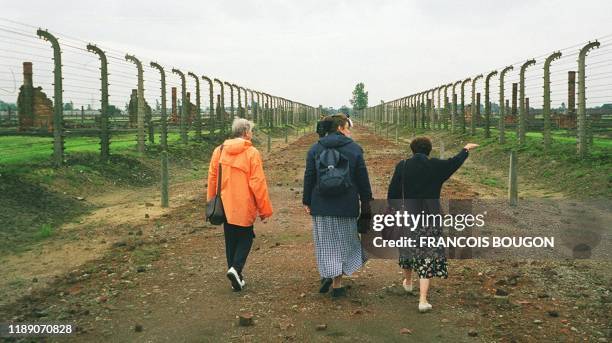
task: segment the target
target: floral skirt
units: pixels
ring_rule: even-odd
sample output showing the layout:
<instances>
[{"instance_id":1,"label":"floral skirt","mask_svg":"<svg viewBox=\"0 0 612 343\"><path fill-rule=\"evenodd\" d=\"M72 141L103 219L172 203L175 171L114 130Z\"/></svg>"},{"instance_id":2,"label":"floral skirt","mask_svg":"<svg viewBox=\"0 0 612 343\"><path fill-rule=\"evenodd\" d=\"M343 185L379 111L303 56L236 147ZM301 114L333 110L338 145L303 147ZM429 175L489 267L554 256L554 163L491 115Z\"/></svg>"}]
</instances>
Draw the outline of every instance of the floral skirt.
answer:
<instances>
[{"instance_id":1,"label":"floral skirt","mask_svg":"<svg viewBox=\"0 0 612 343\"><path fill-rule=\"evenodd\" d=\"M431 278L435 277L446 278L448 277L447 260L445 256L444 249L440 247L441 248L400 248L399 265L404 269L411 269L418 273L419 278ZM419 236L429 236L438 237L442 236L442 227L433 227L429 228L419 228L409 236L414 239L418 239Z\"/></svg>"}]
</instances>

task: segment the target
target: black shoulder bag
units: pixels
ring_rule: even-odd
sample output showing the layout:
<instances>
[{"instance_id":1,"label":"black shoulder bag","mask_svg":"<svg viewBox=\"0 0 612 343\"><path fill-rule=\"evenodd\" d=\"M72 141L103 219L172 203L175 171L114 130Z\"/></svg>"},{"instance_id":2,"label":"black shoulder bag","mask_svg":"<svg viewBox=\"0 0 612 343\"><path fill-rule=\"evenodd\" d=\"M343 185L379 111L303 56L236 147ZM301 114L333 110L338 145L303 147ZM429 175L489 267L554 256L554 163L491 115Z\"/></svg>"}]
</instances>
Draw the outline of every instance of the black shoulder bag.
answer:
<instances>
[{"instance_id":1,"label":"black shoulder bag","mask_svg":"<svg viewBox=\"0 0 612 343\"><path fill-rule=\"evenodd\" d=\"M206 212L206 217L209 222L214 225L219 225L225 222L226 218L222 201L221 196L221 185L222 175L221 156L223 148L221 144L220 149L218 168L217 181L216 195L212 200L207 203Z\"/></svg>"}]
</instances>

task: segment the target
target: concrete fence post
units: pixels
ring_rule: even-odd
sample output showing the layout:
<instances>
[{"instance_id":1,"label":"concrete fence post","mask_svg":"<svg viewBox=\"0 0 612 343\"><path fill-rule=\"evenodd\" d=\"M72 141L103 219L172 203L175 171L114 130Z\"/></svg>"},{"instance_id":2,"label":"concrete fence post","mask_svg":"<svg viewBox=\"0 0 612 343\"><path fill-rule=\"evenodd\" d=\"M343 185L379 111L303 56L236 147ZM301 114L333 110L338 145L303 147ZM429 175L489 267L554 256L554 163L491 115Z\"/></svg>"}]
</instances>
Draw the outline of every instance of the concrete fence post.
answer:
<instances>
[{"instance_id":1,"label":"concrete fence post","mask_svg":"<svg viewBox=\"0 0 612 343\"><path fill-rule=\"evenodd\" d=\"M463 81L459 80L461 81L456 81L452 86L452 103L451 124L451 132L454 134L457 126L457 100L456 87Z\"/></svg>"},{"instance_id":2,"label":"concrete fence post","mask_svg":"<svg viewBox=\"0 0 612 343\"><path fill-rule=\"evenodd\" d=\"M543 112L542 110L543 118L543 141L544 149L549 150L552 142L551 129L551 115L550 111L551 107L550 90L550 66L553 61L560 58L562 56L561 52L557 51L547 57L545 60L543 68L544 72L543 79Z\"/></svg>"},{"instance_id":3,"label":"concrete fence post","mask_svg":"<svg viewBox=\"0 0 612 343\"><path fill-rule=\"evenodd\" d=\"M161 208L165 208L169 207L169 182L168 159L168 154L166 150L161 152Z\"/></svg>"},{"instance_id":4,"label":"concrete fence post","mask_svg":"<svg viewBox=\"0 0 612 343\"><path fill-rule=\"evenodd\" d=\"M499 74L499 107L500 117L498 125L499 129L499 144L505 144L505 111L504 100L505 102L504 95L504 82L505 76L509 71L513 70L513 66L506 66Z\"/></svg>"},{"instance_id":5,"label":"concrete fence post","mask_svg":"<svg viewBox=\"0 0 612 343\"><path fill-rule=\"evenodd\" d=\"M186 92L186 81L185 74L181 71L173 67L172 72L180 76L181 82L181 105L180 124L180 128L181 144L187 144L188 142L187 121L189 104L188 104Z\"/></svg>"},{"instance_id":6,"label":"concrete fence post","mask_svg":"<svg viewBox=\"0 0 612 343\"><path fill-rule=\"evenodd\" d=\"M199 78L196 74L192 72L188 72L188 75L192 77L195 81L196 87L196 107L195 128L195 132L196 140L201 141L202 137L202 123L201 102L200 85Z\"/></svg>"},{"instance_id":7,"label":"concrete fence post","mask_svg":"<svg viewBox=\"0 0 612 343\"><path fill-rule=\"evenodd\" d=\"M100 69L101 73L101 101L100 124L100 156L102 161L107 161L110 155L110 128L108 108L109 103L108 84L108 64L105 52L93 44L87 44L87 50L97 55L100 59L101 65Z\"/></svg>"},{"instance_id":8,"label":"concrete fence post","mask_svg":"<svg viewBox=\"0 0 612 343\"><path fill-rule=\"evenodd\" d=\"M593 42L590 42L582 48L580 49L578 63L578 105L577 120L578 132L577 147L579 158L585 158L588 154L590 136L591 136L589 119L586 112L586 105L585 64L586 56L589 51L594 48L598 48L601 44L597 41Z\"/></svg>"},{"instance_id":9,"label":"concrete fence post","mask_svg":"<svg viewBox=\"0 0 612 343\"><path fill-rule=\"evenodd\" d=\"M208 77L203 75L202 78L203 80L207 81L209 89L209 120L208 122L210 135L212 135L214 132L216 128L216 121L214 118L214 92L213 81Z\"/></svg>"},{"instance_id":10,"label":"concrete fence post","mask_svg":"<svg viewBox=\"0 0 612 343\"><path fill-rule=\"evenodd\" d=\"M485 112L484 135L485 139L490 137L490 122L491 112L490 89L490 82L491 78L497 74L497 71L492 71L487 74L485 81Z\"/></svg>"},{"instance_id":11,"label":"concrete fence post","mask_svg":"<svg viewBox=\"0 0 612 343\"><path fill-rule=\"evenodd\" d=\"M221 129L221 133L223 136L226 132L226 116L224 98L225 98L224 89L224 82L217 78L214 78L214 82L218 84L220 88L220 94L219 99L217 102L217 109L218 107L220 113L217 113L217 118L220 119Z\"/></svg>"},{"instance_id":12,"label":"concrete fence post","mask_svg":"<svg viewBox=\"0 0 612 343\"><path fill-rule=\"evenodd\" d=\"M461 114L460 118L461 124L461 133L464 134L466 133L466 126L465 105L465 87L466 83L470 82L472 78L467 78L461 82Z\"/></svg>"},{"instance_id":13,"label":"concrete fence post","mask_svg":"<svg viewBox=\"0 0 612 343\"><path fill-rule=\"evenodd\" d=\"M64 132L63 107L62 65L61 56L61 51L59 43L56 37L44 30L38 29L36 34L43 39L51 43L53 50L54 72L54 94L53 107L54 111L53 116L53 134L54 138L53 149L53 158L55 166L58 167L62 165L64 161L64 141L65 137Z\"/></svg>"},{"instance_id":14,"label":"concrete fence post","mask_svg":"<svg viewBox=\"0 0 612 343\"><path fill-rule=\"evenodd\" d=\"M530 66L535 65L536 62L535 59L527 60L521 67L519 77L520 81L519 90L519 144L521 145L525 144L526 140L527 124L527 120L525 100L525 75L526 69Z\"/></svg>"},{"instance_id":15,"label":"concrete fence post","mask_svg":"<svg viewBox=\"0 0 612 343\"><path fill-rule=\"evenodd\" d=\"M476 129L476 116L477 112L476 103L476 88L477 80L482 78L483 76L484 75L480 74L473 77L471 85L471 114L470 129L470 133L471 135L475 135Z\"/></svg>"},{"instance_id":16,"label":"concrete fence post","mask_svg":"<svg viewBox=\"0 0 612 343\"><path fill-rule=\"evenodd\" d=\"M144 132L145 110L144 87L143 74L143 69L141 61L135 57L131 55L126 54L125 59L134 63L137 67L137 76L138 80L137 95L137 126L138 130L137 137L137 148L139 153L144 153L145 149L145 136Z\"/></svg>"},{"instance_id":17,"label":"concrete fence post","mask_svg":"<svg viewBox=\"0 0 612 343\"><path fill-rule=\"evenodd\" d=\"M516 206L518 202L518 191L517 178L518 180L517 173L517 154L515 151L511 151L510 154L509 178L508 184L508 188L509 206Z\"/></svg>"},{"instance_id":18,"label":"concrete fence post","mask_svg":"<svg viewBox=\"0 0 612 343\"><path fill-rule=\"evenodd\" d=\"M161 88L161 117L160 119L161 129L160 143L163 151L167 150L167 111L166 84L166 80L165 71L163 67L157 63L153 62L150 62L150 66L156 69L160 72Z\"/></svg>"}]
</instances>

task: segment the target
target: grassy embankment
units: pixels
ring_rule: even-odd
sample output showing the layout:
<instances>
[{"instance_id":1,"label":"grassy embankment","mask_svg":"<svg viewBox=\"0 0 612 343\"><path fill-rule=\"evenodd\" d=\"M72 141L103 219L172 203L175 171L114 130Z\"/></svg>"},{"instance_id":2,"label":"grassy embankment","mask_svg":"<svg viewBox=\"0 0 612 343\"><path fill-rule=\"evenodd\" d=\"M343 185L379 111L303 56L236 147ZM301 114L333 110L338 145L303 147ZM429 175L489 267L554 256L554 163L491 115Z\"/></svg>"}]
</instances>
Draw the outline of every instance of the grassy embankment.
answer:
<instances>
[{"instance_id":1,"label":"grassy embankment","mask_svg":"<svg viewBox=\"0 0 612 343\"><path fill-rule=\"evenodd\" d=\"M135 134L124 134L111 137L111 159L106 163L99 160L99 137L68 137L65 142L66 160L65 165L59 168L54 167L51 159L53 138L25 136L10 136L0 137L0 218L0 255L32 249L38 243L54 235L57 229L64 223L77 221L82 216L96 207L87 201L90 197L118 190L134 190L159 184L160 174L160 145L148 145L145 153L141 155L135 151ZM188 145L179 144L180 136L176 133L170 133L168 138L171 182L185 181L205 177L207 170L207 162L213 149L222 137L206 138L201 142L190 141ZM254 143L265 151L266 136L257 131ZM283 128L273 128L272 138L285 137ZM156 136L157 144L160 136Z\"/></svg>"},{"instance_id":2,"label":"grassy embankment","mask_svg":"<svg viewBox=\"0 0 612 343\"><path fill-rule=\"evenodd\" d=\"M576 138L568 136L562 131L553 131L553 144L548 151L544 151L542 134L538 132L528 132L526 144L522 146L518 144L517 136L514 130L507 130L506 135L506 144L498 144L498 132L495 128L491 130L491 138L484 138L484 130L478 129L475 136L468 134L453 134L446 130L414 130L401 127L398 131L400 137L405 138L417 135L428 135L434 140L434 149L433 156L437 156L440 140L445 143L446 158L457 152L468 141L480 144L477 153L472 154L471 159L482 167L495 172L482 174L474 173L475 180L484 184L495 187L505 188L508 180L491 174L507 175L509 162L509 152L513 150L517 151L519 164L518 172L519 178L532 184L540 185L553 193L560 193L572 198L612 198L612 139L603 137L595 137L590 154L586 159L579 159L576 153ZM391 140L395 138L395 128L390 128L388 136ZM386 135L385 128L381 134Z\"/></svg>"}]
</instances>

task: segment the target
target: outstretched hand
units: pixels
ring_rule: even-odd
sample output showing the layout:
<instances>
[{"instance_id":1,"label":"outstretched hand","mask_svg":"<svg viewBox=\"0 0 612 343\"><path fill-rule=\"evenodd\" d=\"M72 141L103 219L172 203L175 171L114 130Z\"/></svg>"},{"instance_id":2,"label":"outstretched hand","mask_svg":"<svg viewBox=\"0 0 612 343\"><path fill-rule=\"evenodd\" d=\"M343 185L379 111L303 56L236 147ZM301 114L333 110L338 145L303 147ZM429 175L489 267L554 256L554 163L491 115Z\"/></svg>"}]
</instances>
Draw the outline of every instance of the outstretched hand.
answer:
<instances>
[{"instance_id":1,"label":"outstretched hand","mask_svg":"<svg viewBox=\"0 0 612 343\"><path fill-rule=\"evenodd\" d=\"M479 145L474 143L467 143L464 148L465 149L469 151L474 148L479 147Z\"/></svg>"}]
</instances>

